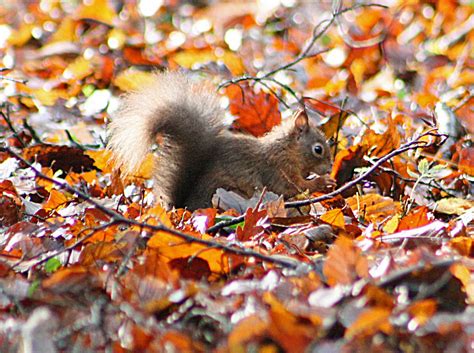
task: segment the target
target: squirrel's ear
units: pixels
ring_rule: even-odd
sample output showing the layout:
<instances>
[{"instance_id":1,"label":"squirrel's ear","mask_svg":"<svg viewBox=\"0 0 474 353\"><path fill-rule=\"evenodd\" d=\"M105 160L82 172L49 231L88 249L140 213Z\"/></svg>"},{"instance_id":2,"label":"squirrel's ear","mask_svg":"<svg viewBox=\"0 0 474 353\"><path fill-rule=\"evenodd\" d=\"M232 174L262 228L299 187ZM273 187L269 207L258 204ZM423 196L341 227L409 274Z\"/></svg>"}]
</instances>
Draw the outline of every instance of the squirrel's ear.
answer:
<instances>
[{"instance_id":1,"label":"squirrel's ear","mask_svg":"<svg viewBox=\"0 0 474 353\"><path fill-rule=\"evenodd\" d=\"M299 134L305 132L309 129L309 124L308 117L305 111L304 110L300 110L295 113L293 118L294 120L294 131Z\"/></svg>"}]
</instances>

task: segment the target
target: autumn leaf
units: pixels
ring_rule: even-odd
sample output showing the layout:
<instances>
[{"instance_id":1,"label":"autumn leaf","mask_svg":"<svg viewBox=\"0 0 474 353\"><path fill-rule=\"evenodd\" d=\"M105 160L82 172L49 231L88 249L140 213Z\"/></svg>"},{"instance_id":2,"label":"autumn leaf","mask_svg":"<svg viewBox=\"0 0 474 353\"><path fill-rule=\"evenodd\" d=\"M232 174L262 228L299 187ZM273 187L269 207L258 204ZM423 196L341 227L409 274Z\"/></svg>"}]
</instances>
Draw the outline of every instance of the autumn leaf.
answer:
<instances>
[{"instance_id":1,"label":"autumn leaf","mask_svg":"<svg viewBox=\"0 0 474 353\"><path fill-rule=\"evenodd\" d=\"M116 18L116 13L107 0L93 0L83 4L78 10L77 17L81 19L92 19L105 24L111 26L113 25Z\"/></svg>"},{"instance_id":2,"label":"autumn leaf","mask_svg":"<svg viewBox=\"0 0 474 353\"><path fill-rule=\"evenodd\" d=\"M328 211L322 215L320 217L321 220L335 227L344 229L345 225L344 215L343 214L342 209L337 208L332 210Z\"/></svg>"},{"instance_id":3,"label":"autumn leaf","mask_svg":"<svg viewBox=\"0 0 474 353\"><path fill-rule=\"evenodd\" d=\"M14 323L14 330L0 330L1 353L33 352L32 343L51 342L59 352L109 350L114 353L145 352L319 352L360 351L455 352L472 350L471 312L474 304L472 198L474 112L472 54L474 7L467 1L413 1L381 7L376 4L331 6L324 2L294 2L289 3L192 1L18 1L0 3L0 142L0 323ZM153 189L169 187L155 177L168 170L168 180L192 174L187 190L204 183L220 186L221 169L213 168L180 138L154 138L144 162L124 177L106 146L117 109L125 109L121 97L154 81L155 70L205 76L211 84L220 82L222 115L211 118L224 123L225 140L209 135L201 145L228 151L221 165L228 163L235 188L216 191L215 206L199 210L164 208ZM271 188L272 175L305 169L299 161L301 155L312 158L312 142L300 137L289 144L266 137L263 144L246 135L240 147L222 144L236 134L264 135L303 106L334 144L332 176L344 190L332 199L297 208L282 197L258 206L238 193L242 183ZM171 87L143 104L153 116L162 102L175 102L172 111L180 113L183 103ZM130 124L119 127L126 133L136 128L151 132L157 127ZM290 157L277 167L261 159L281 160L279 152ZM175 124L187 140L186 129L177 113ZM182 98L204 109L208 102L195 102L192 94ZM265 177L244 176L249 170L262 172ZM449 116L432 111L443 104ZM354 178L368 172L363 181L349 184ZM240 222L220 228L221 220ZM330 9L337 21L326 21ZM308 195L300 194L295 199L307 201ZM169 146L169 159L160 152ZM141 141L130 144L132 154Z\"/></svg>"},{"instance_id":4,"label":"autumn leaf","mask_svg":"<svg viewBox=\"0 0 474 353\"><path fill-rule=\"evenodd\" d=\"M327 279L328 283L332 286L339 284L350 284L360 278L366 278L368 275L368 266L367 259L362 254L360 250L355 246L351 240L343 236L338 238L329 251L323 268L323 272Z\"/></svg>"},{"instance_id":5,"label":"autumn leaf","mask_svg":"<svg viewBox=\"0 0 474 353\"><path fill-rule=\"evenodd\" d=\"M230 100L230 112L238 118L234 122L234 126L256 136L261 136L270 131L273 127L281 122L281 116L278 107L278 101L274 96L262 91L256 92L248 85L243 86L231 85L225 90Z\"/></svg>"},{"instance_id":6,"label":"autumn leaf","mask_svg":"<svg viewBox=\"0 0 474 353\"><path fill-rule=\"evenodd\" d=\"M345 333L345 337L349 340L357 336L370 336L377 332L382 332L389 335L393 332L393 328L389 321L391 310L386 308L371 308L366 310L360 314L355 322L349 327L347 329Z\"/></svg>"}]
</instances>

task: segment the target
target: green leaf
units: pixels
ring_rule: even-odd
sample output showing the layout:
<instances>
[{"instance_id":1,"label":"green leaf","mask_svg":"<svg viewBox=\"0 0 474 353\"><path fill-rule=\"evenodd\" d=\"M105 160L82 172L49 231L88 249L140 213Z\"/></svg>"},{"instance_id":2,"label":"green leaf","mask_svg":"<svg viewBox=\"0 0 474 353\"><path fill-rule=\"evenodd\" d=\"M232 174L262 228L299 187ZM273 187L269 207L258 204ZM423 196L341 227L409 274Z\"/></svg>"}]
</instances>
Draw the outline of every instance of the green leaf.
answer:
<instances>
[{"instance_id":1,"label":"green leaf","mask_svg":"<svg viewBox=\"0 0 474 353\"><path fill-rule=\"evenodd\" d=\"M46 263L44 268L47 273L52 273L58 270L61 266L61 262L56 258L50 258Z\"/></svg>"},{"instance_id":2,"label":"green leaf","mask_svg":"<svg viewBox=\"0 0 474 353\"><path fill-rule=\"evenodd\" d=\"M331 39L328 35L324 35L321 37L321 41L324 46L326 46L330 44L331 43Z\"/></svg>"},{"instance_id":3,"label":"green leaf","mask_svg":"<svg viewBox=\"0 0 474 353\"><path fill-rule=\"evenodd\" d=\"M40 280L37 279L32 282L27 291L27 296L31 298L39 287L40 285Z\"/></svg>"},{"instance_id":4,"label":"green leaf","mask_svg":"<svg viewBox=\"0 0 474 353\"><path fill-rule=\"evenodd\" d=\"M216 220L216 224L223 221L228 221L234 219L234 217L226 216L218 216L214 219ZM230 226L224 228L226 229L235 230L239 227L243 227L245 221L240 221L242 222Z\"/></svg>"},{"instance_id":5,"label":"green leaf","mask_svg":"<svg viewBox=\"0 0 474 353\"><path fill-rule=\"evenodd\" d=\"M418 170L422 175L426 173L429 169L429 163L427 159L423 159L419 162L418 166Z\"/></svg>"}]
</instances>

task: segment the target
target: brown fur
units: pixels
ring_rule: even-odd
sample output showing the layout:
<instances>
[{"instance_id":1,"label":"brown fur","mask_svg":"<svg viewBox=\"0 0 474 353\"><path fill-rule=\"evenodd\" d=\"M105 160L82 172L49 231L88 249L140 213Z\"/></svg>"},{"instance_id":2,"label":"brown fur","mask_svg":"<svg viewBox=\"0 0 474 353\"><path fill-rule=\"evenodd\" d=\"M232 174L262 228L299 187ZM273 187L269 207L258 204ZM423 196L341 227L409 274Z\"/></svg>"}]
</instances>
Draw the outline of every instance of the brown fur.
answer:
<instances>
[{"instance_id":1,"label":"brown fur","mask_svg":"<svg viewBox=\"0 0 474 353\"><path fill-rule=\"evenodd\" d=\"M308 121L307 117L301 114L277 127L262 138L230 133L222 122L223 112L219 106L218 98L209 85L193 81L182 73L167 72L156 74L152 84L124 97L121 107L110 125L110 136L109 146L116 160L127 174L136 170L150 148L160 136L154 172L155 184L155 194L166 207L186 207L193 209L210 206L211 198L217 187L235 191L249 198L256 189L261 189L265 186L275 193L291 196L308 189L312 191L323 190L332 183L327 178L305 179L311 173L323 175L329 172L332 164L329 148L322 133ZM318 142L323 148L323 154L313 155L312 146Z\"/></svg>"}]
</instances>

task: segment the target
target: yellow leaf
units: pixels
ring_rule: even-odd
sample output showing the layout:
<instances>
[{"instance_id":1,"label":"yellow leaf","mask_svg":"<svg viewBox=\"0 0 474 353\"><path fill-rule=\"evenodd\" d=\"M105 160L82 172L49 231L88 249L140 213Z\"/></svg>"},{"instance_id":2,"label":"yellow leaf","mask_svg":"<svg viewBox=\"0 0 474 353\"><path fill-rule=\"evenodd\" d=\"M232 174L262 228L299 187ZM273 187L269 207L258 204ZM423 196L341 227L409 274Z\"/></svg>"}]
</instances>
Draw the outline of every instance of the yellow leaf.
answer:
<instances>
[{"instance_id":1,"label":"yellow leaf","mask_svg":"<svg viewBox=\"0 0 474 353\"><path fill-rule=\"evenodd\" d=\"M89 150L87 151L83 152L94 160L94 166L101 170L104 173L111 173L113 168L113 164L109 162L112 160L112 155L111 151L107 150Z\"/></svg>"},{"instance_id":2,"label":"yellow leaf","mask_svg":"<svg viewBox=\"0 0 474 353\"><path fill-rule=\"evenodd\" d=\"M68 80L71 81L81 80L86 77L93 73L93 67L91 62L82 56L80 56L67 66L63 73L63 77Z\"/></svg>"},{"instance_id":3,"label":"yellow leaf","mask_svg":"<svg viewBox=\"0 0 474 353\"><path fill-rule=\"evenodd\" d=\"M127 38L126 33L122 30L117 28L113 28L108 34L108 38L107 42L109 47L112 49L119 49L123 48Z\"/></svg>"},{"instance_id":4,"label":"yellow leaf","mask_svg":"<svg viewBox=\"0 0 474 353\"><path fill-rule=\"evenodd\" d=\"M110 5L108 0L92 0L86 2L79 8L78 13L78 18L83 19L92 19L108 25L112 27L116 18L116 14L114 10Z\"/></svg>"},{"instance_id":5,"label":"yellow leaf","mask_svg":"<svg viewBox=\"0 0 474 353\"><path fill-rule=\"evenodd\" d=\"M61 21L59 26L55 32L53 33L48 41L48 44L59 42L70 42L74 43L77 41L76 28L76 21L69 17L67 17Z\"/></svg>"},{"instance_id":6,"label":"yellow leaf","mask_svg":"<svg viewBox=\"0 0 474 353\"><path fill-rule=\"evenodd\" d=\"M385 233L392 234L396 231L400 222L400 217L397 215L395 215L384 225L383 230Z\"/></svg>"},{"instance_id":7,"label":"yellow leaf","mask_svg":"<svg viewBox=\"0 0 474 353\"><path fill-rule=\"evenodd\" d=\"M244 66L240 58L234 53L230 51L225 50L222 54L216 55L215 51L211 49L207 50L187 50L179 52L172 56L171 58L179 65L186 68L192 68L196 64L200 64L209 62L220 61L224 63L229 69L233 75L242 75L245 70Z\"/></svg>"},{"instance_id":8,"label":"yellow leaf","mask_svg":"<svg viewBox=\"0 0 474 353\"><path fill-rule=\"evenodd\" d=\"M132 91L149 84L153 81L153 74L148 72L144 72L133 69L128 70L124 71L117 75L113 82L115 86L119 88L123 91Z\"/></svg>"},{"instance_id":9,"label":"yellow leaf","mask_svg":"<svg viewBox=\"0 0 474 353\"><path fill-rule=\"evenodd\" d=\"M337 208L327 212L320 217L320 219L333 226L344 229L345 227L344 216L342 210L342 209Z\"/></svg>"},{"instance_id":10,"label":"yellow leaf","mask_svg":"<svg viewBox=\"0 0 474 353\"><path fill-rule=\"evenodd\" d=\"M450 198L445 198L440 200L436 202L436 212L453 215L454 214L459 216L469 211L474 212L474 202L464 199L454 197Z\"/></svg>"},{"instance_id":11,"label":"yellow leaf","mask_svg":"<svg viewBox=\"0 0 474 353\"><path fill-rule=\"evenodd\" d=\"M27 43L32 37L32 31L35 26L35 24L23 22L18 30L12 32L9 38L8 39L8 44L20 47Z\"/></svg>"}]
</instances>

